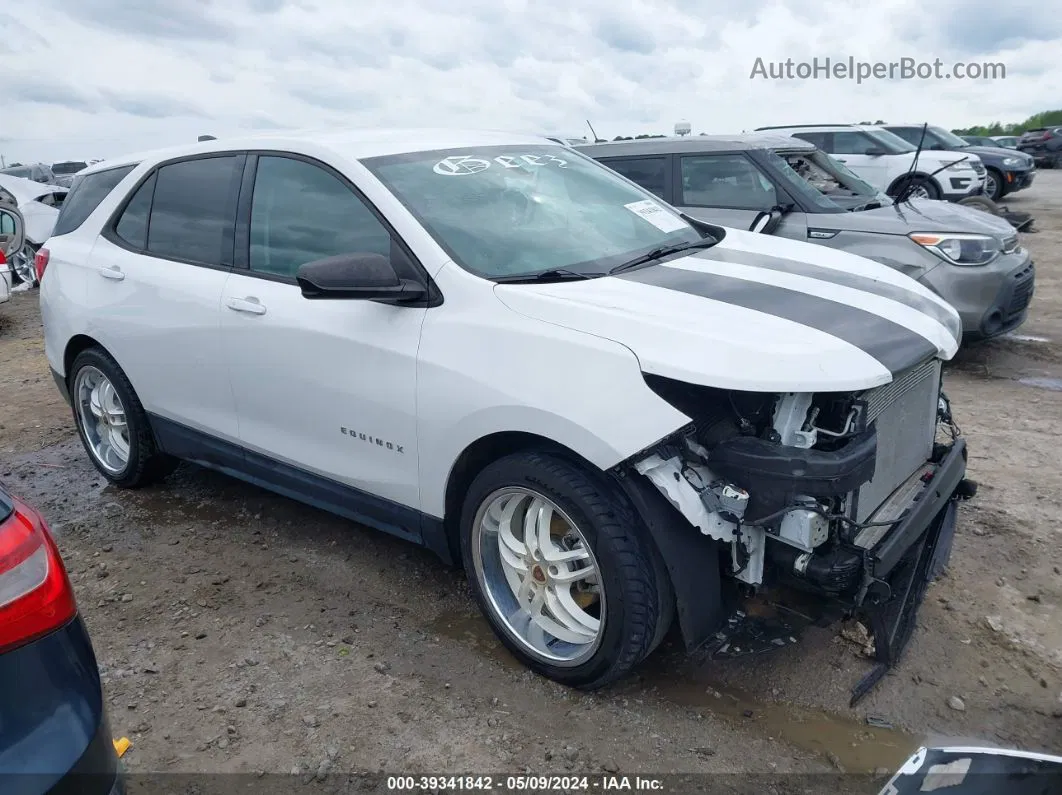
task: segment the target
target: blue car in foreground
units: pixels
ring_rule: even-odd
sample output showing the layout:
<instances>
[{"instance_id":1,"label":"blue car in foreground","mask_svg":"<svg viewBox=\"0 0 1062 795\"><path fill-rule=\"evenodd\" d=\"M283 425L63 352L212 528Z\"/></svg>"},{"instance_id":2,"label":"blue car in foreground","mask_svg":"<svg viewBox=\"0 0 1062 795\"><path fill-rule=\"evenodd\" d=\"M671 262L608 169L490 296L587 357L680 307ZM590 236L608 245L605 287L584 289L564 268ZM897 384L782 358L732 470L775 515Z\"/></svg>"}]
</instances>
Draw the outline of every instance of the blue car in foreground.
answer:
<instances>
[{"instance_id":1,"label":"blue car in foreground","mask_svg":"<svg viewBox=\"0 0 1062 795\"><path fill-rule=\"evenodd\" d=\"M50 532L39 512L12 496L0 484L0 791L5 795L119 795L124 791L106 714L96 658L85 627L78 613L71 583Z\"/></svg>"}]
</instances>

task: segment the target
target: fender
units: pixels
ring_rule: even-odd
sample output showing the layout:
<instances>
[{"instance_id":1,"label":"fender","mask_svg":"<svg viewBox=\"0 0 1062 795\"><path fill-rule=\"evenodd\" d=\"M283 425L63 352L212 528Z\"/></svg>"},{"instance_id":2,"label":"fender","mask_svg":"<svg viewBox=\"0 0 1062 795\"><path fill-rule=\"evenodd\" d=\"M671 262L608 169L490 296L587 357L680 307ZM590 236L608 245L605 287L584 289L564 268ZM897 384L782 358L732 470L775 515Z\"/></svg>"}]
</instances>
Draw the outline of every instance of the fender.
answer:
<instances>
[{"instance_id":1,"label":"fender","mask_svg":"<svg viewBox=\"0 0 1062 795\"><path fill-rule=\"evenodd\" d=\"M614 478L645 524L665 564L671 581L680 629L687 652L703 646L725 623L726 607L722 582L718 544L700 533L674 508L646 478L622 471Z\"/></svg>"}]
</instances>

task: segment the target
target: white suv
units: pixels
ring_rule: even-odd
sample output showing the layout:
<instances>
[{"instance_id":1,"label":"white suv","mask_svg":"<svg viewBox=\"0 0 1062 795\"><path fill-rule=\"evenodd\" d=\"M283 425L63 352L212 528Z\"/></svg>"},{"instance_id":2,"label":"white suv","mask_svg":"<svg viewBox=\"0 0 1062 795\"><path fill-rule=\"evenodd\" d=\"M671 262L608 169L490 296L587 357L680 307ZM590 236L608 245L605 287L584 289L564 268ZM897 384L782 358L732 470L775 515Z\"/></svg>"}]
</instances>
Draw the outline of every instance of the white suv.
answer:
<instances>
[{"instance_id":1,"label":"white suv","mask_svg":"<svg viewBox=\"0 0 1062 795\"><path fill-rule=\"evenodd\" d=\"M896 196L905 186L910 185L909 195L918 198L942 199L953 201L982 192L986 170L979 157L973 154L922 150L915 161L916 147L893 133L880 127L868 125L811 125L807 126L776 126L756 128L760 130L775 130L807 141L829 154L874 187L890 196Z\"/></svg>"},{"instance_id":2,"label":"white suv","mask_svg":"<svg viewBox=\"0 0 1062 795\"><path fill-rule=\"evenodd\" d=\"M217 469L427 546L449 562L462 562L490 624L510 649L535 670L572 686L597 687L622 675L653 650L676 615L690 648L721 636L746 591L793 581L833 603L870 611L910 552L942 532L965 469L965 443L933 444L945 403L939 404L940 362L956 352L961 325L954 310L924 287L889 268L841 251L693 222L603 165L542 138L495 133L391 131L216 140L91 166L76 185L38 262L47 356L93 464L116 486L137 487L167 473L179 458Z\"/></svg>"}]
</instances>

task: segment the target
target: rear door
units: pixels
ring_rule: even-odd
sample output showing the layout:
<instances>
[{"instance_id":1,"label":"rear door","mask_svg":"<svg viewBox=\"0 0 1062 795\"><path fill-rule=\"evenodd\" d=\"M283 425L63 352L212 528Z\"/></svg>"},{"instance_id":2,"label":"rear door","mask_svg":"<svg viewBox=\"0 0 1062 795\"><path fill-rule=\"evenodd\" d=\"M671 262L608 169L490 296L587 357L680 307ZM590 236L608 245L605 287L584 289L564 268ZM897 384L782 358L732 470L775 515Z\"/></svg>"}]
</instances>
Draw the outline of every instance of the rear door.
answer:
<instances>
[{"instance_id":1,"label":"rear door","mask_svg":"<svg viewBox=\"0 0 1062 795\"><path fill-rule=\"evenodd\" d=\"M90 327L89 332L112 353L131 381L146 411L179 425L230 440L237 439L235 407L219 336L221 295L232 265L236 204L245 156L237 152L192 157L164 163L146 175L109 221L93 250L85 305Z\"/></svg>"},{"instance_id":2,"label":"rear door","mask_svg":"<svg viewBox=\"0 0 1062 795\"><path fill-rule=\"evenodd\" d=\"M676 160L676 206L693 217L737 229L747 230L760 212L769 210L780 203L779 193L773 182L743 153L680 154Z\"/></svg>"}]
</instances>

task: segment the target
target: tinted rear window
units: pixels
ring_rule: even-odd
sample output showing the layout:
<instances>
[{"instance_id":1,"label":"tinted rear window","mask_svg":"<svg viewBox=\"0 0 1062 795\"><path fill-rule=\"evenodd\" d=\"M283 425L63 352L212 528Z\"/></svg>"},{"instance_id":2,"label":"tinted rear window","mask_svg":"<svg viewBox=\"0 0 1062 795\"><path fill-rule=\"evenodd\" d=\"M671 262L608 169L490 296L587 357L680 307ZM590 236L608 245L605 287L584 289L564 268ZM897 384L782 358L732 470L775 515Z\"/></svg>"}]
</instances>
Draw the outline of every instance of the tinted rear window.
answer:
<instances>
[{"instance_id":1,"label":"tinted rear window","mask_svg":"<svg viewBox=\"0 0 1062 795\"><path fill-rule=\"evenodd\" d=\"M136 166L129 165L94 173L77 178L62 206L53 231L53 236L66 234L79 228L104 199Z\"/></svg>"},{"instance_id":2,"label":"tinted rear window","mask_svg":"<svg viewBox=\"0 0 1062 795\"><path fill-rule=\"evenodd\" d=\"M141 186L129 201L115 227L115 233L127 243L138 250L145 250L147 242L148 216L150 212L157 172L151 175Z\"/></svg>"},{"instance_id":3,"label":"tinted rear window","mask_svg":"<svg viewBox=\"0 0 1062 795\"><path fill-rule=\"evenodd\" d=\"M235 191L242 173L237 167L239 159L235 154L176 162L158 169L147 235L147 251L161 257L212 265L231 261L235 219ZM222 252L227 242L227 256Z\"/></svg>"}]
</instances>

